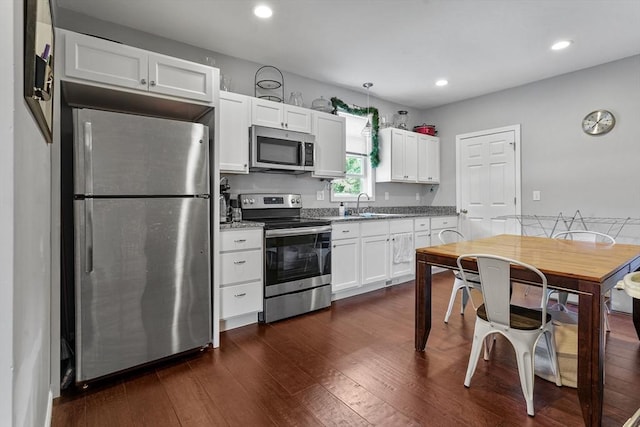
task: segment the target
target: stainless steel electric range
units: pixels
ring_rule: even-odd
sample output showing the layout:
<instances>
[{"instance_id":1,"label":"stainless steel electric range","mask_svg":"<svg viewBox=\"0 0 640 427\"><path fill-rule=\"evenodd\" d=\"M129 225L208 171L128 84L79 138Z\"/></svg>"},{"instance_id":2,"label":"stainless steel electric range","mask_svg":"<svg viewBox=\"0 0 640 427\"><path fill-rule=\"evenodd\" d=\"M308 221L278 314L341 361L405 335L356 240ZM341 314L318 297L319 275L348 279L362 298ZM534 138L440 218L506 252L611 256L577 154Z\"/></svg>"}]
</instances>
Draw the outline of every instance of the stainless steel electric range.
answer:
<instances>
[{"instance_id":1,"label":"stainless steel electric range","mask_svg":"<svg viewBox=\"0 0 640 427\"><path fill-rule=\"evenodd\" d=\"M302 205L300 194L275 194L240 194L239 200L244 220L264 222L264 299L263 312L258 315L261 322L271 322L327 307L331 305L331 221L302 218L300 216Z\"/></svg>"}]
</instances>

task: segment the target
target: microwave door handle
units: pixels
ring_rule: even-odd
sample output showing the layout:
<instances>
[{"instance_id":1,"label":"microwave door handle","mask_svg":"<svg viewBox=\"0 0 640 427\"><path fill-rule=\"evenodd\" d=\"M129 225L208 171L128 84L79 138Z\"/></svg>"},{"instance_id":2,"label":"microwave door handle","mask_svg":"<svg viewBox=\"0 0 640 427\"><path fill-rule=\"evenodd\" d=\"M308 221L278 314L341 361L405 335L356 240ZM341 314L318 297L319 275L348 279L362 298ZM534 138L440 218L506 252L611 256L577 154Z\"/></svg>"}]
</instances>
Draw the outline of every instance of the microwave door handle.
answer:
<instances>
[{"instance_id":1,"label":"microwave door handle","mask_svg":"<svg viewBox=\"0 0 640 427\"><path fill-rule=\"evenodd\" d=\"M304 167L305 161L305 146L304 142L300 142L299 145L299 165L302 167Z\"/></svg>"}]
</instances>

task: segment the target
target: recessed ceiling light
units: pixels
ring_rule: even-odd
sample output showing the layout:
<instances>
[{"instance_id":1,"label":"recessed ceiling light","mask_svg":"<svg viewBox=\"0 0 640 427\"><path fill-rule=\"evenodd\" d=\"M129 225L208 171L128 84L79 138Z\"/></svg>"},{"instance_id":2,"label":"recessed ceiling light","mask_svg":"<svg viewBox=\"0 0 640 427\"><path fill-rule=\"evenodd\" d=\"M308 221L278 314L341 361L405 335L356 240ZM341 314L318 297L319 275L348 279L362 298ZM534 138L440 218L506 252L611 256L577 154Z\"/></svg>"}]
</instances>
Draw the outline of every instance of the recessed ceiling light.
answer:
<instances>
[{"instance_id":1,"label":"recessed ceiling light","mask_svg":"<svg viewBox=\"0 0 640 427\"><path fill-rule=\"evenodd\" d=\"M271 17L273 13L271 8L265 5L259 5L254 8L254 15L255 15L260 18L267 18Z\"/></svg>"},{"instance_id":2,"label":"recessed ceiling light","mask_svg":"<svg viewBox=\"0 0 640 427\"><path fill-rule=\"evenodd\" d=\"M444 86L448 85L448 81L445 79L441 79L435 82L436 86Z\"/></svg>"},{"instance_id":3,"label":"recessed ceiling light","mask_svg":"<svg viewBox=\"0 0 640 427\"><path fill-rule=\"evenodd\" d=\"M563 41L559 41L553 44L551 47L552 50L561 50L566 48L570 46L573 42L570 40L561 40Z\"/></svg>"}]
</instances>

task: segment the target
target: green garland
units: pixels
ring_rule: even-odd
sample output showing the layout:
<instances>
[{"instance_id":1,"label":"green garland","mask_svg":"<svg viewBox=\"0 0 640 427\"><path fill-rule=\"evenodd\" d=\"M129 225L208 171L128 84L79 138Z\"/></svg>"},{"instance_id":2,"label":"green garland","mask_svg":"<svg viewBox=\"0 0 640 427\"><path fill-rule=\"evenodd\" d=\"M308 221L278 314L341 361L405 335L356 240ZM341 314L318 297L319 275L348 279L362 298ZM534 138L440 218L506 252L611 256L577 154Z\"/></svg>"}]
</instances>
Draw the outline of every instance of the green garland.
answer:
<instances>
[{"instance_id":1,"label":"green garland","mask_svg":"<svg viewBox=\"0 0 640 427\"><path fill-rule=\"evenodd\" d=\"M365 116L372 113L372 149L370 155L370 160L372 168L376 168L379 163L379 145L378 141L379 125L379 113L377 108L373 107L362 108L358 107L350 107L341 100L335 97L331 97L331 102L334 109L334 112L339 109L351 114L361 116Z\"/></svg>"}]
</instances>

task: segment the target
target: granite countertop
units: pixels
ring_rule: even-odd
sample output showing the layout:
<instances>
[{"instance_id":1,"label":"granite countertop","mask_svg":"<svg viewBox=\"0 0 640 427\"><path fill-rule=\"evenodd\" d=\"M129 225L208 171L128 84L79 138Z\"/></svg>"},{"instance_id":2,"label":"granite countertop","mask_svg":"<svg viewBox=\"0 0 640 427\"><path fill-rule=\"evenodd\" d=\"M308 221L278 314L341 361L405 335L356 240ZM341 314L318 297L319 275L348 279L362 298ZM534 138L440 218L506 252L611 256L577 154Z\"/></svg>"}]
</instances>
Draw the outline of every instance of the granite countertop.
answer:
<instances>
[{"instance_id":1,"label":"granite countertop","mask_svg":"<svg viewBox=\"0 0 640 427\"><path fill-rule=\"evenodd\" d=\"M411 213L385 214L374 214L370 216L365 215L363 216L356 215L338 216L332 216L316 217L314 218L326 220L333 222L362 221L379 220L401 219L434 216L456 216L455 212L454 214L431 213Z\"/></svg>"},{"instance_id":2,"label":"granite countertop","mask_svg":"<svg viewBox=\"0 0 640 427\"><path fill-rule=\"evenodd\" d=\"M258 228L262 228L265 224L261 222L249 221L241 221L239 222L220 223L220 230L237 229Z\"/></svg>"}]
</instances>

